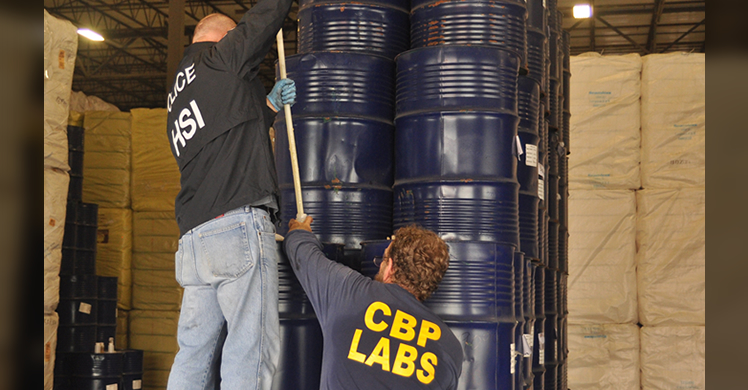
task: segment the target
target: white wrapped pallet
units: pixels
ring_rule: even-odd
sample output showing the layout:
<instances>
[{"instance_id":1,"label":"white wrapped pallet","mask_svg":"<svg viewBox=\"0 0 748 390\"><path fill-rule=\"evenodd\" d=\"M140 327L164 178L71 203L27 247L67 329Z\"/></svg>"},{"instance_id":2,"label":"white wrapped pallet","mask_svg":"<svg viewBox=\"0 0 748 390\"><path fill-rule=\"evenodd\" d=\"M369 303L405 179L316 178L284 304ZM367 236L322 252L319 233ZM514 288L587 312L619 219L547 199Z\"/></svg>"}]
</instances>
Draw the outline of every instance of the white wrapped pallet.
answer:
<instances>
[{"instance_id":1,"label":"white wrapped pallet","mask_svg":"<svg viewBox=\"0 0 748 390\"><path fill-rule=\"evenodd\" d=\"M636 253L636 229L635 218L636 214L635 193L629 190L571 190L569 198L569 239L568 320L570 324L637 323L637 298L635 257Z\"/></svg>"},{"instance_id":2,"label":"white wrapped pallet","mask_svg":"<svg viewBox=\"0 0 748 390\"><path fill-rule=\"evenodd\" d=\"M669 53L643 56L641 112L642 134L642 187L646 189L655 188L671 188L701 186L705 186L705 54L701 53Z\"/></svg>"},{"instance_id":3,"label":"white wrapped pallet","mask_svg":"<svg viewBox=\"0 0 748 390\"><path fill-rule=\"evenodd\" d=\"M569 188L590 189L594 188L607 189L640 189L640 85L641 57L637 54L602 56L596 53L586 53L571 57L571 102L570 138L574 140L574 151L569 156Z\"/></svg>"},{"instance_id":4,"label":"white wrapped pallet","mask_svg":"<svg viewBox=\"0 0 748 390\"><path fill-rule=\"evenodd\" d=\"M699 389L705 389L705 326L651 327L643 326L640 331L641 357L641 390Z\"/></svg>"},{"instance_id":5,"label":"white wrapped pallet","mask_svg":"<svg viewBox=\"0 0 748 390\"><path fill-rule=\"evenodd\" d=\"M643 190L637 192L637 241L638 245L637 264L639 307L639 315L641 323L646 326L705 325L705 188L685 188L665 190Z\"/></svg>"},{"instance_id":6,"label":"white wrapped pallet","mask_svg":"<svg viewBox=\"0 0 748 390\"><path fill-rule=\"evenodd\" d=\"M57 343L57 330L59 322L59 318L57 312L53 312L48 314L44 314L44 384L44 390L49 390L53 389L54 368L56 347Z\"/></svg>"},{"instance_id":7,"label":"white wrapped pallet","mask_svg":"<svg viewBox=\"0 0 748 390\"><path fill-rule=\"evenodd\" d=\"M44 169L44 288L44 314L55 312L59 299L59 275L62 255L61 250L65 226L67 193L69 182L69 173L58 169Z\"/></svg>"},{"instance_id":8,"label":"white wrapped pallet","mask_svg":"<svg viewBox=\"0 0 748 390\"><path fill-rule=\"evenodd\" d=\"M45 167L69 170L68 161L67 125L68 119L69 102L78 42L77 30L73 24L67 21L57 19L44 10L44 163Z\"/></svg>"},{"instance_id":9,"label":"white wrapped pallet","mask_svg":"<svg viewBox=\"0 0 748 390\"><path fill-rule=\"evenodd\" d=\"M640 369L639 360L640 356L639 327L634 324L600 324L598 325L568 325L568 387L577 390L591 389L598 390L640 390Z\"/></svg>"}]
</instances>

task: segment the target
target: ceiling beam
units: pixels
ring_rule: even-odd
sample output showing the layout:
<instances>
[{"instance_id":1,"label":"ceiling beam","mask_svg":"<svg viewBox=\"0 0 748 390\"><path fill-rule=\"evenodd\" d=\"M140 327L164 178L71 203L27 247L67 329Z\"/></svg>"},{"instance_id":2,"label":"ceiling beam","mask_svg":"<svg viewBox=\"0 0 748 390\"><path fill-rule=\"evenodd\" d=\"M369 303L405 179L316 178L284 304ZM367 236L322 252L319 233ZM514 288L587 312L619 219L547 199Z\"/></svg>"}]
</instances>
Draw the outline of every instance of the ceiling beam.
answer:
<instances>
[{"instance_id":1,"label":"ceiling beam","mask_svg":"<svg viewBox=\"0 0 748 390\"><path fill-rule=\"evenodd\" d=\"M655 0L655 4L653 10L647 42L647 47L650 52L654 52L656 50L657 40L657 28L664 9L665 4L665 0Z\"/></svg>"},{"instance_id":2,"label":"ceiling beam","mask_svg":"<svg viewBox=\"0 0 748 390\"><path fill-rule=\"evenodd\" d=\"M663 53L679 42L688 35L694 31L700 26L704 24L706 19L705 18L696 24L670 44L664 49L660 52Z\"/></svg>"},{"instance_id":3,"label":"ceiling beam","mask_svg":"<svg viewBox=\"0 0 748 390\"><path fill-rule=\"evenodd\" d=\"M594 18L600 21L611 29L630 42L640 51L646 54L650 52L649 51L627 35L598 15Z\"/></svg>"}]
</instances>

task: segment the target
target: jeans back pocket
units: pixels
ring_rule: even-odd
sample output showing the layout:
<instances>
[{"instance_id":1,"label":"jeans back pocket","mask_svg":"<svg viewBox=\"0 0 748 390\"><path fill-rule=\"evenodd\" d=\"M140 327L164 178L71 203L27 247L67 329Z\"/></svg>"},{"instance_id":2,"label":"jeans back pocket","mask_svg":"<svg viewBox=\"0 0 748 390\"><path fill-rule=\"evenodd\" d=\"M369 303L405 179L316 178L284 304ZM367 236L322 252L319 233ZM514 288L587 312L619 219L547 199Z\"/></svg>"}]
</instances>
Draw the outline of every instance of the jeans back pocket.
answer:
<instances>
[{"instance_id":1,"label":"jeans back pocket","mask_svg":"<svg viewBox=\"0 0 748 390\"><path fill-rule=\"evenodd\" d=\"M253 265L253 248L258 249L258 240L256 234L249 234L246 222L242 221L237 223L232 224L211 230L200 232L199 237L204 257L208 267L214 277L233 278L239 277Z\"/></svg>"}]
</instances>

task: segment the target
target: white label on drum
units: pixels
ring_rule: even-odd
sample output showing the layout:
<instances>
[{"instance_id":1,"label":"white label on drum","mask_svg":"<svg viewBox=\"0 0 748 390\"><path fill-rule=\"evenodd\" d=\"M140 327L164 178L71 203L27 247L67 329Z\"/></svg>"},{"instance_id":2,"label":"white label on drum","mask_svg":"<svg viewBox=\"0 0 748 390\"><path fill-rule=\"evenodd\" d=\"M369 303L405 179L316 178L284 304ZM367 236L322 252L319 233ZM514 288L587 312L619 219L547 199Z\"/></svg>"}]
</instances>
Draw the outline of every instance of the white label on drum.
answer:
<instances>
[{"instance_id":1,"label":"white label on drum","mask_svg":"<svg viewBox=\"0 0 748 390\"><path fill-rule=\"evenodd\" d=\"M92 306L91 304L83 302L81 302L79 306L79 312L80 312L91 315Z\"/></svg>"},{"instance_id":2,"label":"white label on drum","mask_svg":"<svg viewBox=\"0 0 748 390\"><path fill-rule=\"evenodd\" d=\"M138 390L142 388L142 380L140 379L136 379L132 381L132 389L134 390Z\"/></svg>"},{"instance_id":3,"label":"white label on drum","mask_svg":"<svg viewBox=\"0 0 748 390\"><path fill-rule=\"evenodd\" d=\"M525 165L534 167L538 166L538 159L537 146L532 144L526 144L525 147L526 156L525 159Z\"/></svg>"},{"instance_id":4,"label":"white label on drum","mask_svg":"<svg viewBox=\"0 0 748 390\"><path fill-rule=\"evenodd\" d=\"M538 333L538 334L539 362L541 364L545 364L545 342L544 333Z\"/></svg>"},{"instance_id":5,"label":"white label on drum","mask_svg":"<svg viewBox=\"0 0 748 390\"><path fill-rule=\"evenodd\" d=\"M544 195L545 191L544 184L544 179L539 178L538 183L538 197L539 199L544 201L545 200Z\"/></svg>"},{"instance_id":6,"label":"white label on drum","mask_svg":"<svg viewBox=\"0 0 748 390\"><path fill-rule=\"evenodd\" d=\"M532 356L533 342L533 334L523 334L523 357L527 358Z\"/></svg>"},{"instance_id":7,"label":"white label on drum","mask_svg":"<svg viewBox=\"0 0 748 390\"><path fill-rule=\"evenodd\" d=\"M108 384L110 385L106 385L105 390L118 390L118 384Z\"/></svg>"},{"instance_id":8,"label":"white label on drum","mask_svg":"<svg viewBox=\"0 0 748 390\"><path fill-rule=\"evenodd\" d=\"M510 362L511 360L510 369L510 374L514 374L515 372L516 357L515 354L515 343L511 343L510 346Z\"/></svg>"}]
</instances>

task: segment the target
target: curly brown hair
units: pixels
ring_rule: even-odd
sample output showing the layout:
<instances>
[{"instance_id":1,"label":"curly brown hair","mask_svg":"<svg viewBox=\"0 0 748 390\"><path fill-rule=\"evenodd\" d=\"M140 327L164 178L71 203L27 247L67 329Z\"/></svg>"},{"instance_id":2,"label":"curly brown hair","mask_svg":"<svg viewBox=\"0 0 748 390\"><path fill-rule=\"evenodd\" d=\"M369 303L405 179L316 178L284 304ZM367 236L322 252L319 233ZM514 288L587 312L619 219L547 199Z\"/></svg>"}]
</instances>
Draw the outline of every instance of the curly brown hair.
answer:
<instances>
[{"instance_id":1,"label":"curly brown hair","mask_svg":"<svg viewBox=\"0 0 748 390\"><path fill-rule=\"evenodd\" d=\"M392 243L389 255L393 260L393 270L392 281L402 286L414 294L419 301L425 301L437 288L449 266L449 249L446 243L438 235L433 232L414 225L399 228L395 233L395 239Z\"/></svg>"}]
</instances>

